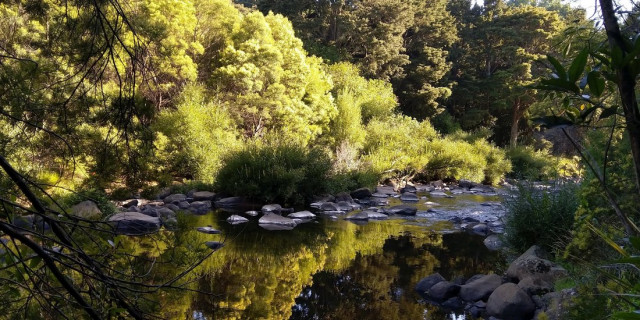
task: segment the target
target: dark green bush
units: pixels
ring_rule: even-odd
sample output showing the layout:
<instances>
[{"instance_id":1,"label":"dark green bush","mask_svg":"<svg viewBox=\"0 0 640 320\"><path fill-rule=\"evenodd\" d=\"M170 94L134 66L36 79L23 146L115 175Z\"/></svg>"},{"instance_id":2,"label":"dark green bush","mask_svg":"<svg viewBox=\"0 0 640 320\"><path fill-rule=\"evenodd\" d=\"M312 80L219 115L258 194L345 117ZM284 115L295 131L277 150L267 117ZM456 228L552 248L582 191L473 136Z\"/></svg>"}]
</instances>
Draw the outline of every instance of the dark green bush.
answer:
<instances>
[{"instance_id":1,"label":"dark green bush","mask_svg":"<svg viewBox=\"0 0 640 320\"><path fill-rule=\"evenodd\" d=\"M82 190L75 193L71 193L60 197L56 200L63 208L67 209L76 204L86 200L90 200L96 203L98 207L102 212L104 217L113 214L117 211L116 207L110 202L107 194L103 191L95 189L88 189L86 190Z\"/></svg>"},{"instance_id":2,"label":"dark green bush","mask_svg":"<svg viewBox=\"0 0 640 320\"><path fill-rule=\"evenodd\" d=\"M510 176L514 178L520 178L532 180L549 180L561 177L581 176L581 171L579 161L575 159L553 156L548 149L536 150L531 147L528 146L524 147L517 147L507 150L507 155L511 162L513 167Z\"/></svg>"},{"instance_id":3,"label":"dark green bush","mask_svg":"<svg viewBox=\"0 0 640 320\"><path fill-rule=\"evenodd\" d=\"M518 192L505 202L507 210L505 225L505 239L507 244L519 252L523 252L533 245L538 245L550 252L554 252L558 243L566 241L571 233L575 213L578 206L577 185L566 183L547 189L540 188L532 185L522 185L518 187Z\"/></svg>"},{"instance_id":4,"label":"dark green bush","mask_svg":"<svg viewBox=\"0 0 640 320\"><path fill-rule=\"evenodd\" d=\"M284 143L268 143L266 144L250 144L240 151L232 153L223 160L224 164L218 173L215 185L218 192L241 196L257 201L268 203L273 202L284 204L299 204L311 200L314 195L322 194L327 192L327 184L331 168L331 160L324 150L314 148L310 149L299 145Z\"/></svg>"},{"instance_id":5,"label":"dark green bush","mask_svg":"<svg viewBox=\"0 0 640 320\"><path fill-rule=\"evenodd\" d=\"M354 170L336 173L332 175L328 181L328 193L335 194L341 192L347 192L355 190L359 188L366 187L373 190L380 179L382 175L370 169L357 169L359 170Z\"/></svg>"}]
</instances>

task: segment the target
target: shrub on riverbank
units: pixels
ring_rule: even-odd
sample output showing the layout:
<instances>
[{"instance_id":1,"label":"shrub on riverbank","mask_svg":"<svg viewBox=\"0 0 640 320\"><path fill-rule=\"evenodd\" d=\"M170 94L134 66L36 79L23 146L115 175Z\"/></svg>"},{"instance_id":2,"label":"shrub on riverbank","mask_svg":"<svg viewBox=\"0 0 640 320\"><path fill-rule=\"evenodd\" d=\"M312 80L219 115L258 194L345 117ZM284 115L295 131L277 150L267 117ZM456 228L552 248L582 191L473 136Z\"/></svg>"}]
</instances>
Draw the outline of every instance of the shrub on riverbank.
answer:
<instances>
[{"instance_id":1,"label":"shrub on riverbank","mask_svg":"<svg viewBox=\"0 0 640 320\"><path fill-rule=\"evenodd\" d=\"M244 149L232 153L225 158L215 180L216 191L224 193L246 197L250 199L265 202L275 202L285 204L297 204L309 200L315 195L326 193L331 167L331 161L328 155L324 150L317 148L308 148L295 144L279 142L271 142L269 143L249 143Z\"/></svg>"},{"instance_id":2,"label":"shrub on riverbank","mask_svg":"<svg viewBox=\"0 0 640 320\"><path fill-rule=\"evenodd\" d=\"M507 154L513 166L513 170L510 176L516 178L520 178L532 180L550 180L561 177L577 177L581 175L581 170L577 159L553 156L548 149L536 150L529 146L521 146L507 149Z\"/></svg>"},{"instance_id":3,"label":"shrub on riverbank","mask_svg":"<svg viewBox=\"0 0 640 320\"><path fill-rule=\"evenodd\" d=\"M505 239L507 244L520 253L533 245L539 245L549 252L554 252L559 241L566 240L571 232L574 220L574 215L578 206L577 185L566 183L555 186L550 189L540 188L533 185L520 185L516 194L505 202L507 210L505 225Z\"/></svg>"}]
</instances>

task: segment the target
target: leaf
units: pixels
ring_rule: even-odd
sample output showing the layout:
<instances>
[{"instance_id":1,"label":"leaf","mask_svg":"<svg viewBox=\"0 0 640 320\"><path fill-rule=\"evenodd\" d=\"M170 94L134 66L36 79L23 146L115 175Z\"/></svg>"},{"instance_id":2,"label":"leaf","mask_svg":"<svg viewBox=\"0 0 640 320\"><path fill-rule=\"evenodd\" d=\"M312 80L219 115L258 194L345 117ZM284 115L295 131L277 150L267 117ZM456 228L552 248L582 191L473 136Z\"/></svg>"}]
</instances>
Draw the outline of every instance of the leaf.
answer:
<instances>
[{"instance_id":1,"label":"leaf","mask_svg":"<svg viewBox=\"0 0 640 320\"><path fill-rule=\"evenodd\" d=\"M640 266L640 257L638 256L634 256L632 257L619 259L614 262L618 263L628 263Z\"/></svg>"},{"instance_id":2,"label":"leaf","mask_svg":"<svg viewBox=\"0 0 640 320\"><path fill-rule=\"evenodd\" d=\"M559 78L557 79L545 79L541 80L541 85L546 86L542 89L548 90L563 91L570 92L578 94L580 90L576 84Z\"/></svg>"},{"instance_id":3,"label":"leaf","mask_svg":"<svg viewBox=\"0 0 640 320\"><path fill-rule=\"evenodd\" d=\"M547 58L554 68L554 70L556 74L561 79L565 80L567 79L567 75L565 70L563 66L561 65L559 61L550 55L547 55Z\"/></svg>"},{"instance_id":4,"label":"leaf","mask_svg":"<svg viewBox=\"0 0 640 320\"><path fill-rule=\"evenodd\" d=\"M39 265L42 260L42 258L37 256L30 259L29 265L31 268L35 268Z\"/></svg>"},{"instance_id":5,"label":"leaf","mask_svg":"<svg viewBox=\"0 0 640 320\"><path fill-rule=\"evenodd\" d=\"M629 240L633 248L638 249L640 250L640 237L635 237L631 236Z\"/></svg>"},{"instance_id":6,"label":"leaf","mask_svg":"<svg viewBox=\"0 0 640 320\"><path fill-rule=\"evenodd\" d=\"M640 314L636 312L620 312L613 314L613 316L614 319L628 320L640 320Z\"/></svg>"},{"instance_id":7,"label":"leaf","mask_svg":"<svg viewBox=\"0 0 640 320\"><path fill-rule=\"evenodd\" d=\"M617 112L618 106L613 106L609 108L604 108L603 112L600 115L600 119L604 119L616 114Z\"/></svg>"},{"instance_id":8,"label":"leaf","mask_svg":"<svg viewBox=\"0 0 640 320\"><path fill-rule=\"evenodd\" d=\"M584 70L587 62L588 52L586 49L583 49L573 61L570 66L568 72L569 81L573 83L577 81L580 77Z\"/></svg>"},{"instance_id":9,"label":"leaf","mask_svg":"<svg viewBox=\"0 0 640 320\"><path fill-rule=\"evenodd\" d=\"M587 80L590 92L595 96L600 97L604 91L605 87L605 81L604 79L598 71L590 71L587 76Z\"/></svg>"}]
</instances>

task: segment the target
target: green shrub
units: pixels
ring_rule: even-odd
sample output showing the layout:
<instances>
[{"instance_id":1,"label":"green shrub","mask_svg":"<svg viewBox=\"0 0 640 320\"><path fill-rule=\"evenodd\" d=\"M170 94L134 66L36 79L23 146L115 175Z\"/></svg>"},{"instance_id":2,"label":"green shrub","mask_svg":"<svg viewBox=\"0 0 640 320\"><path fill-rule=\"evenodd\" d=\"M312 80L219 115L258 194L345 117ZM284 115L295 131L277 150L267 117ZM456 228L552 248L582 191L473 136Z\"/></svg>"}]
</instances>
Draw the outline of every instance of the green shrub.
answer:
<instances>
[{"instance_id":1,"label":"green shrub","mask_svg":"<svg viewBox=\"0 0 640 320\"><path fill-rule=\"evenodd\" d=\"M519 252L523 252L533 245L538 245L550 252L557 251L556 245L560 241L565 242L570 235L573 226L574 216L578 206L577 186L570 183L556 185L555 189L547 190L530 185L520 185L516 194L505 202L507 210L505 225L505 236L506 243Z\"/></svg>"},{"instance_id":2,"label":"green shrub","mask_svg":"<svg viewBox=\"0 0 640 320\"><path fill-rule=\"evenodd\" d=\"M109 200L108 195L104 191L93 189L88 189L86 190L82 190L75 193L70 193L60 197L56 200L59 205L66 209L67 209L76 204L86 200L90 200L96 203L98 207L102 212L104 217L116 213L117 209Z\"/></svg>"},{"instance_id":3,"label":"green shrub","mask_svg":"<svg viewBox=\"0 0 640 320\"><path fill-rule=\"evenodd\" d=\"M299 204L311 200L314 195L322 194L327 192L327 183L331 168L331 160L324 150L314 148L308 149L300 145L287 143L251 143L244 148L225 157L224 165L217 174L215 185L217 191L247 198L267 203L274 202L285 204Z\"/></svg>"},{"instance_id":4,"label":"green shrub","mask_svg":"<svg viewBox=\"0 0 640 320\"><path fill-rule=\"evenodd\" d=\"M373 190L379 181L381 177L379 173L369 168L363 168L359 169L335 173L329 178L327 187L329 193L334 194L341 192L347 192L355 190L359 188L366 187Z\"/></svg>"},{"instance_id":5,"label":"green shrub","mask_svg":"<svg viewBox=\"0 0 640 320\"><path fill-rule=\"evenodd\" d=\"M551 180L560 177L581 176L581 171L578 159L558 157L551 155L549 149L537 150L529 146L519 146L514 148L511 148L506 152L513 166L513 171L511 176L515 178L522 178L532 180Z\"/></svg>"}]
</instances>

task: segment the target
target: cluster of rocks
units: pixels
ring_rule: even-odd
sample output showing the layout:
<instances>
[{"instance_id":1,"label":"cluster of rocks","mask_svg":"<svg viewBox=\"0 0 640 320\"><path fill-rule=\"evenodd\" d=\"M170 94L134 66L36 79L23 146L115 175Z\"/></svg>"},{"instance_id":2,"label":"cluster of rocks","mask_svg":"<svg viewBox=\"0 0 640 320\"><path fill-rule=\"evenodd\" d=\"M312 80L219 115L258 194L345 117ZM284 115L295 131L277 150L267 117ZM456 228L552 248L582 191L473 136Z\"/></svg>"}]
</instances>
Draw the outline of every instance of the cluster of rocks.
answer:
<instances>
[{"instance_id":1,"label":"cluster of rocks","mask_svg":"<svg viewBox=\"0 0 640 320\"><path fill-rule=\"evenodd\" d=\"M295 210L288 208L284 208L278 204L269 204L262 206L261 211L246 211L245 214L247 217L242 216L238 214L231 215L226 221L235 225L245 223L250 221L250 218L254 218L262 214L262 215L258 220L258 225L263 228L269 230L291 230L298 225L314 221L316 215L308 211L304 211L292 212ZM282 214L288 214L285 216Z\"/></svg>"},{"instance_id":2,"label":"cluster of rocks","mask_svg":"<svg viewBox=\"0 0 640 320\"><path fill-rule=\"evenodd\" d=\"M504 277L494 274L474 276L467 280L461 279L447 280L437 273L422 279L415 287L416 291L428 302L454 310L465 310L472 316L476 318L511 320L537 319L538 314L544 312L548 319L561 319L562 313L560 306L566 304L564 300L570 299L576 293L569 289L554 293L554 281L567 276L566 270L545 259L546 253L539 247L533 246L518 258L511 263Z\"/></svg>"}]
</instances>

